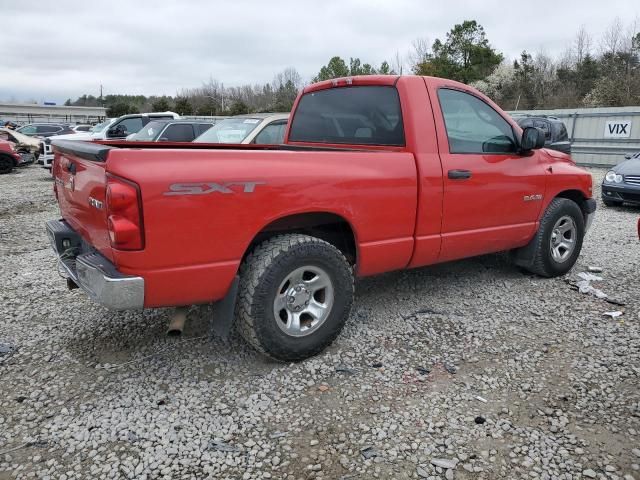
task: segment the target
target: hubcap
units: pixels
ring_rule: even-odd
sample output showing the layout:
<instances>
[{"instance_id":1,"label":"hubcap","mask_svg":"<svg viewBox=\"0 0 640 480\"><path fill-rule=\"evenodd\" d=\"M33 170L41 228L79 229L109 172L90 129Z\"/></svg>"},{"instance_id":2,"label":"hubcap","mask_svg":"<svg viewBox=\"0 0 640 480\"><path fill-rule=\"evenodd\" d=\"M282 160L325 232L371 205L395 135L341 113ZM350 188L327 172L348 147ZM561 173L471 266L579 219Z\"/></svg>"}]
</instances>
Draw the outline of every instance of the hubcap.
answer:
<instances>
[{"instance_id":1,"label":"hubcap","mask_svg":"<svg viewBox=\"0 0 640 480\"><path fill-rule=\"evenodd\" d=\"M334 299L334 289L329 275L321 268L314 266L306 266L297 269L290 273L281 284L275 296L273 309L276 322L281 330L288 335L298 337L309 335L318 329L324 322L330 313Z\"/></svg>"},{"instance_id":2,"label":"hubcap","mask_svg":"<svg viewBox=\"0 0 640 480\"><path fill-rule=\"evenodd\" d=\"M572 254L575 248L577 235L577 229L576 224L572 217L566 215L558 219L553 228L550 239L550 246L552 257L556 262L561 263L565 262Z\"/></svg>"}]
</instances>

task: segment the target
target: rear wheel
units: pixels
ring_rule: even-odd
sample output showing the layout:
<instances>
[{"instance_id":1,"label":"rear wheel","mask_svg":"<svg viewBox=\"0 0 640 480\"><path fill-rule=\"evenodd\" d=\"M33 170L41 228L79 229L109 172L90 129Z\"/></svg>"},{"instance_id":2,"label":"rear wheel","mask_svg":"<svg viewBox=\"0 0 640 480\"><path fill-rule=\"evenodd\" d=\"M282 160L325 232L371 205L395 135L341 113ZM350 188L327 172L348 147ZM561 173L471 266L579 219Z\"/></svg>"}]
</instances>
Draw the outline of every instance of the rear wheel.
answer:
<instances>
[{"instance_id":1,"label":"rear wheel","mask_svg":"<svg viewBox=\"0 0 640 480\"><path fill-rule=\"evenodd\" d=\"M251 345L264 354L281 361L299 361L319 353L337 337L348 317L353 300L354 288L353 271L343 254L334 246L318 238L300 234L279 235L262 243L249 255L241 267L236 324L241 334Z\"/></svg>"},{"instance_id":2,"label":"rear wheel","mask_svg":"<svg viewBox=\"0 0 640 480\"><path fill-rule=\"evenodd\" d=\"M15 166L15 161L10 157L6 155L0 155L0 174L7 174L11 172Z\"/></svg>"},{"instance_id":3,"label":"rear wheel","mask_svg":"<svg viewBox=\"0 0 640 480\"><path fill-rule=\"evenodd\" d=\"M542 218L539 229L534 239L535 245L535 254L533 264L527 268L534 273L547 277L553 277L565 274L573 267L580 253L585 232L584 217L580 208L574 201L564 198L555 198L549 205Z\"/></svg>"}]
</instances>

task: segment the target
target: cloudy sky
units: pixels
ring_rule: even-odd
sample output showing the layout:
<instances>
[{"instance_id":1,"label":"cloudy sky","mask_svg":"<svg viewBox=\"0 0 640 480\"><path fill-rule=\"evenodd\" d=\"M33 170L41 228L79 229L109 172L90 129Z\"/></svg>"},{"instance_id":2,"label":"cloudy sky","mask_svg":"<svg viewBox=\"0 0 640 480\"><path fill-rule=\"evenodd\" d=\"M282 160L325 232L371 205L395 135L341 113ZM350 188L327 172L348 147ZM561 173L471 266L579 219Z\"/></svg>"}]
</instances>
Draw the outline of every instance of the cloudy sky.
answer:
<instances>
[{"instance_id":1,"label":"cloudy sky","mask_svg":"<svg viewBox=\"0 0 640 480\"><path fill-rule=\"evenodd\" d=\"M385 59L391 61L397 52L405 56L416 38L441 39L453 25L467 19L474 19L483 25L491 44L511 59L524 49L558 55L569 45L582 23L596 40L617 16L627 25L640 15L640 2L636 0L525 2L498 0L385 0L324 0L320 1L240 0L204 0L72 1L0 0L2 31L0 35L0 100L47 100L60 101L86 93L98 95L101 83L105 93L174 94L182 88L198 86L210 77L230 85L271 82L275 72L294 66L307 82L331 56L356 57L378 66Z\"/></svg>"}]
</instances>

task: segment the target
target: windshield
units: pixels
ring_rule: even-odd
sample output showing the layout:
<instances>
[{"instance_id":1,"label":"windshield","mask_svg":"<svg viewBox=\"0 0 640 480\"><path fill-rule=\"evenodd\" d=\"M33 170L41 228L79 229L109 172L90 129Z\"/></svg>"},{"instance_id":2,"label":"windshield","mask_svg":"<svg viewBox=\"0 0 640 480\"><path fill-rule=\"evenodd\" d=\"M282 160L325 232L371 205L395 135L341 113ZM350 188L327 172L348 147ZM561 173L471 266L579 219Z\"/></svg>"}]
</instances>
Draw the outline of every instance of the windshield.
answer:
<instances>
[{"instance_id":1,"label":"windshield","mask_svg":"<svg viewBox=\"0 0 640 480\"><path fill-rule=\"evenodd\" d=\"M127 140L136 141L154 141L163 129L167 122L151 121L145 126L131 137Z\"/></svg>"},{"instance_id":2,"label":"windshield","mask_svg":"<svg viewBox=\"0 0 640 480\"><path fill-rule=\"evenodd\" d=\"M258 125L262 120L258 118L251 118L242 117L238 118L233 118L225 119L219 122L195 139L194 142L201 143L241 143Z\"/></svg>"}]
</instances>

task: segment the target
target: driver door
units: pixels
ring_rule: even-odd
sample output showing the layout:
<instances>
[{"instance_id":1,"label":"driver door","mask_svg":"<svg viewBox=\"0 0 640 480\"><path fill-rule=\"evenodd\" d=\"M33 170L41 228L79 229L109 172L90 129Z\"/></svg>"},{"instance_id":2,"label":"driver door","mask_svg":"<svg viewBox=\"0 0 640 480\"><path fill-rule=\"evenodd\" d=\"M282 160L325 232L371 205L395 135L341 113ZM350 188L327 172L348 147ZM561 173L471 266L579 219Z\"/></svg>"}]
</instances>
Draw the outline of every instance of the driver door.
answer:
<instances>
[{"instance_id":1,"label":"driver door","mask_svg":"<svg viewBox=\"0 0 640 480\"><path fill-rule=\"evenodd\" d=\"M526 244L535 231L545 189L545 169L540 159L541 151L535 150L525 155L519 155L513 126L506 119L481 98L465 91L448 88L439 88L436 93L443 121L437 122L440 154L443 171L443 187L442 244L440 262L509 249Z\"/></svg>"}]
</instances>

